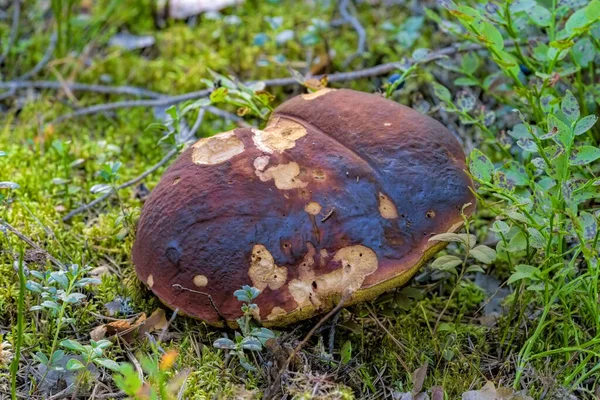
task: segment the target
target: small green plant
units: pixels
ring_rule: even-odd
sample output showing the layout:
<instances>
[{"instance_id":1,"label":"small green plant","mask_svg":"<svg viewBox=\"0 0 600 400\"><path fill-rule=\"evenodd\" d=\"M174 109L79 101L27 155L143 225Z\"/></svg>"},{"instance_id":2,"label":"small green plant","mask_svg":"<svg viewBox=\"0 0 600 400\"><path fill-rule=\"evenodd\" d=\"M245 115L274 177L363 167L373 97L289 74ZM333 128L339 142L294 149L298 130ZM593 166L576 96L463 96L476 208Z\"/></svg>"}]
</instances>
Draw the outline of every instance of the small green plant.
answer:
<instances>
[{"instance_id":1,"label":"small green plant","mask_svg":"<svg viewBox=\"0 0 600 400\"><path fill-rule=\"evenodd\" d=\"M15 338L15 343L14 348L15 354L10 366L11 378L11 389L12 399L16 400L17 396L16 394L17 376L21 354L21 349L23 338L25 323L24 321L25 317L25 302L26 282L23 257L25 252L21 249L18 262L19 288L19 294L17 306L18 306L17 313L17 328L14 336Z\"/></svg>"},{"instance_id":2,"label":"small green plant","mask_svg":"<svg viewBox=\"0 0 600 400\"><path fill-rule=\"evenodd\" d=\"M468 233L470 230L471 221L464 213L465 208L472 207L472 204L466 204L463 208L462 213L464 221L466 233L444 233L436 235L430 238L429 241L453 242L457 244L461 253L463 254L462 258L455 255L443 255L437 258L431 265L432 268L441 271L448 272L456 277L456 282L447 300L446 304L438 316L433 332L437 331L441 320L462 281L468 273L485 272L481 265L473 263L473 261L486 265L493 263L496 259L496 251L493 249L483 244L477 245L477 239L475 235ZM456 268L460 266L460 271Z\"/></svg>"},{"instance_id":3,"label":"small green plant","mask_svg":"<svg viewBox=\"0 0 600 400\"><path fill-rule=\"evenodd\" d=\"M106 162L98 173L103 183L97 184L91 187L90 191L94 194L113 192L121 208L121 214L115 219L115 229L119 229L116 235L117 239L121 240L127 236L133 226L132 215L126 208L125 204L119 196L117 184L119 177L119 171L123 163L116 161L118 162Z\"/></svg>"},{"instance_id":4,"label":"small green plant","mask_svg":"<svg viewBox=\"0 0 600 400\"><path fill-rule=\"evenodd\" d=\"M178 398L178 393L186 378L188 371L182 371L174 375L172 371L179 353L173 350L165 353L159 357L157 349L154 347L154 355L143 357L140 362L143 370L146 374L146 380L141 379L138 373L131 364L125 363L120 366L119 373L114 375L113 378L117 386L129 396L135 399L145 400L146 399L174 400Z\"/></svg>"},{"instance_id":5,"label":"small green plant","mask_svg":"<svg viewBox=\"0 0 600 400\"><path fill-rule=\"evenodd\" d=\"M265 84L260 81L254 82L251 84L245 84L231 77L227 77L223 75L210 71L214 80L203 79L202 81L208 88L212 89L209 101L213 104L229 104L238 107L237 112L239 116L251 115L259 118L266 121L273 110L271 104L274 98L269 92L265 91ZM206 104L206 100L201 100L202 104Z\"/></svg>"},{"instance_id":6,"label":"small green plant","mask_svg":"<svg viewBox=\"0 0 600 400\"><path fill-rule=\"evenodd\" d=\"M257 370L249 361L245 351L261 351L267 340L275 337L274 333L267 328L255 326L253 322L253 316L258 310L257 305L252 302L260 293L259 289L245 285L240 290L236 290L234 294L238 300L244 303L241 308L243 312L243 316L237 319L238 324L241 332L236 332L233 340L225 337L217 339L213 344L214 348L229 350L231 354L237 356L241 365L248 371L255 371Z\"/></svg>"},{"instance_id":7,"label":"small green plant","mask_svg":"<svg viewBox=\"0 0 600 400\"><path fill-rule=\"evenodd\" d=\"M79 291L90 284L100 283L98 279L86 277L91 267L81 267L76 264L70 264L66 270L41 272L36 270L30 270L29 275L31 279L26 282L26 288L31 292L39 296L39 304L31 307L29 311L37 311L44 312L49 320L54 320L53 339L48 353L38 351L35 355L36 359L46 367L45 372L39 382L43 382L47 374L52 370L57 370L62 368L59 363L66 354L63 350L58 349L60 335L65 324L74 323L75 319L68 317L68 313L71 308L80 304L87 296Z\"/></svg>"},{"instance_id":8,"label":"small green plant","mask_svg":"<svg viewBox=\"0 0 600 400\"><path fill-rule=\"evenodd\" d=\"M66 365L67 370L75 371L88 368L89 365L93 363L104 367L114 371L119 371L120 366L117 362L103 357L104 350L112 345L112 342L108 340L101 340L97 341L91 340L89 345L83 345L76 340L68 339L60 342L61 347L71 350L81 357L81 361L75 358L69 360Z\"/></svg>"}]
</instances>

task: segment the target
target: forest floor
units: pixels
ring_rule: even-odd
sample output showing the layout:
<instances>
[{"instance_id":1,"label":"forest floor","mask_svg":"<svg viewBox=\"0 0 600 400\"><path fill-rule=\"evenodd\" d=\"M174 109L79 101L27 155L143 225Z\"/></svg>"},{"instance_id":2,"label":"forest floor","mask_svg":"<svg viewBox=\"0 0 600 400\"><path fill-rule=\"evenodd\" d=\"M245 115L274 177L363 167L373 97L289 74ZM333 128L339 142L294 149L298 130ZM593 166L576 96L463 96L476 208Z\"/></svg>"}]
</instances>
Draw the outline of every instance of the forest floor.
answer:
<instances>
[{"instance_id":1,"label":"forest floor","mask_svg":"<svg viewBox=\"0 0 600 400\"><path fill-rule=\"evenodd\" d=\"M576 158L573 175L540 175L532 165L535 127L563 126L545 116L556 113L563 122L567 113L556 111L569 88L580 103L581 117L595 112L594 59L600 38L594 10L585 10L590 23L581 35L564 37L574 42L573 55L547 60L548 45L580 4L568 1L570 9L522 0L503 15L503 1L494 12L504 16L499 22L475 4L488 25L480 35L470 33L469 23L480 16L441 2L397 1L250 1L221 11L173 21L159 14L149 0L48 1L34 0L23 2L0 1L0 34L5 51L1 57L0 111L0 398L46 399L119 397L209 399L249 398L398 399L535 399L599 398L600 334L597 210L594 193L573 205L551 189L578 179L591 182L572 190L579 194L598 187L598 164ZM234 337L234 330L213 328L200 321L172 313L137 279L131 258L136 223L145 200L177 152L163 136L176 107L180 110L206 92L193 94L228 76L242 82L264 81L275 106L307 89L293 79L322 74L329 74L329 86L379 93L439 120L457 137L468 156L476 148L484 154L481 166L470 158L481 201L467 228L491 253L476 258L462 243L452 243L438 256L450 256L459 263L437 261L424 267L407 286L385 294L371 302L348 307L316 331L285 370L281 363L321 317L274 331L277 337L260 352L247 352L246 367L234 353L212 346L222 336ZM196 137L207 137L245 124L264 126L264 119L250 112L240 118L229 101L190 111L180 122L188 130L198 121ZM565 148L596 147L599 132L595 126ZM540 6L555 19L538 21L529 10ZM593 50L576 50L586 38ZM508 49L515 37L526 44ZM585 51L593 51L592 61L585 62ZM570 128L579 128L579 113ZM537 51L543 44L545 60Z\"/></svg>"}]
</instances>

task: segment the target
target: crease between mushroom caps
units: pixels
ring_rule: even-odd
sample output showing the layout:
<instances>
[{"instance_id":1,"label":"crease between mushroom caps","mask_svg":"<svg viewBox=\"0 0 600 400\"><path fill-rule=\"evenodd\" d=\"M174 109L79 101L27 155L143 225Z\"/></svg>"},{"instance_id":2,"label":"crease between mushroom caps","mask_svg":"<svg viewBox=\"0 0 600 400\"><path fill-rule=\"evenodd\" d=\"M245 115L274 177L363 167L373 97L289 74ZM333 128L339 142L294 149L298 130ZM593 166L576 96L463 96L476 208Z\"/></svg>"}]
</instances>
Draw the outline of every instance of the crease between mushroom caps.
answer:
<instances>
[{"instance_id":1,"label":"crease between mushroom caps","mask_svg":"<svg viewBox=\"0 0 600 400\"><path fill-rule=\"evenodd\" d=\"M475 203L461 147L449 131L435 120L380 96L342 89L328 89L290 99L278 107L263 130L240 128L203 139L185 151L165 173L143 208L133 249L133 258L138 275L165 304L217 326L232 325L241 314L240 305L232 293L245 284L262 289L255 301L260 311L258 318L266 326L282 326L328 311L338 303L346 290L350 293L348 304L372 299L385 291L405 284L428 259L446 244L427 241L433 235L459 229L462 223L461 210L464 204Z\"/></svg>"}]
</instances>

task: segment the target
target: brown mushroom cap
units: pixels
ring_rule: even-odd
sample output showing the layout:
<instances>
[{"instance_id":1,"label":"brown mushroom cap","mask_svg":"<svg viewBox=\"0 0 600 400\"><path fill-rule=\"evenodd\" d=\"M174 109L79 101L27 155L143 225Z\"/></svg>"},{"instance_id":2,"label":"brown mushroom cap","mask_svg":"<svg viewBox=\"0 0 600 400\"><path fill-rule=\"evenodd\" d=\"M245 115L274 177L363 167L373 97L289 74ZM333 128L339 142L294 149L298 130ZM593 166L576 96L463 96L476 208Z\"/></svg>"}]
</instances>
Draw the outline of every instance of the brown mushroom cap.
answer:
<instances>
[{"instance_id":1,"label":"brown mushroom cap","mask_svg":"<svg viewBox=\"0 0 600 400\"><path fill-rule=\"evenodd\" d=\"M232 294L243 285L254 286L262 291L255 301L259 307L258 318L267 326L285 325L327 311L335 306L345 292L352 294L347 304L372 299L386 290L404 284L444 243L427 241L432 235L456 230L462 223L460 211L464 204L476 202L470 190L473 183L465 172L464 152L452 134L438 122L409 108L375 95L348 90L325 90L293 98L276 108L265 130L240 128L200 140L184 152L166 172L146 202L139 223L132 255L138 275L165 304L214 325L233 324L241 314L240 303Z\"/></svg>"}]
</instances>

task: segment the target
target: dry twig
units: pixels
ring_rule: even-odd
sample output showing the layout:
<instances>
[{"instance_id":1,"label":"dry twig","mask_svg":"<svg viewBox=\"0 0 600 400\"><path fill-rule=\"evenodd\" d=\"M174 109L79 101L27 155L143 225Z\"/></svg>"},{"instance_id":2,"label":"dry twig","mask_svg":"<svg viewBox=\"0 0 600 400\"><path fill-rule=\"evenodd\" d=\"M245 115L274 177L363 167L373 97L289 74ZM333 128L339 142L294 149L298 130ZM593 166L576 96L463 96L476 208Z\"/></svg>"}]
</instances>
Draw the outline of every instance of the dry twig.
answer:
<instances>
[{"instance_id":1,"label":"dry twig","mask_svg":"<svg viewBox=\"0 0 600 400\"><path fill-rule=\"evenodd\" d=\"M178 148L173 148L157 163L138 176L118 186L112 190L107 191L106 193L89 203L85 204L69 213L62 219L65 223L75 216L92 208L104 201L121 190L135 185L163 166L176 155L178 154L179 150ZM182 137L182 142L185 142L195 135L200 126L205 114L204 109L201 109L198 115L198 117L193 127L183 139Z\"/></svg>"},{"instance_id":2,"label":"dry twig","mask_svg":"<svg viewBox=\"0 0 600 400\"><path fill-rule=\"evenodd\" d=\"M340 0L339 5L339 10L343 20L350 24L356 32L358 36L358 40L357 49L354 53L347 57L344 63L345 68L355 59L363 54L366 50L366 32L364 28L359 21L356 16L351 14L349 10L350 0Z\"/></svg>"},{"instance_id":3,"label":"dry twig","mask_svg":"<svg viewBox=\"0 0 600 400\"><path fill-rule=\"evenodd\" d=\"M26 72L20 76L15 80L22 81L27 80L36 75L45 67L50 60L53 54L56 47L57 41L57 36L58 38L57 32L54 32L51 37L50 42L46 51L42 58L30 71Z\"/></svg>"},{"instance_id":4,"label":"dry twig","mask_svg":"<svg viewBox=\"0 0 600 400\"><path fill-rule=\"evenodd\" d=\"M20 16L21 8L21 0L13 0L13 14L11 30L7 45L6 47L0 56L0 65L4 62L9 54L16 39L18 33Z\"/></svg>"},{"instance_id":5,"label":"dry twig","mask_svg":"<svg viewBox=\"0 0 600 400\"><path fill-rule=\"evenodd\" d=\"M58 267L64 270L67 269L65 265L57 259L50 254L49 252L42 248L22 233L17 229L7 222L4 219L0 218L0 225L4 226L8 230L24 242L35 249L40 251L44 253L49 260Z\"/></svg>"}]
</instances>

